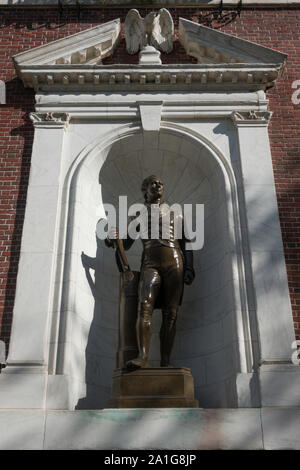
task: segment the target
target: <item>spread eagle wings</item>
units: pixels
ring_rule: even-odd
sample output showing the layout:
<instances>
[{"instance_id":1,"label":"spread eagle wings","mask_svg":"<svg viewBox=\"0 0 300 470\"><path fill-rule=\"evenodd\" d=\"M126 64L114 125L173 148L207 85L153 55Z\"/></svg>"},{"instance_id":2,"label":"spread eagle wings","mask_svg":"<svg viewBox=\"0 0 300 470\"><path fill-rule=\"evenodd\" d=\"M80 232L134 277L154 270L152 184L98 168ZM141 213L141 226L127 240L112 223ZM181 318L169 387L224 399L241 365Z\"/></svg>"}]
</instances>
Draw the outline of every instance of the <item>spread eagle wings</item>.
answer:
<instances>
[{"instance_id":1,"label":"spread eagle wings","mask_svg":"<svg viewBox=\"0 0 300 470\"><path fill-rule=\"evenodd\" d=\"M158 14L154 20L154 23L152 31L151 40L151 45L156 48L166 53L170 53L173 49L174 24L171 15L167 9L163 8L159 10Z\"/></svg>"},{"instance_id":2,"label":"spread eagle wings","mask_svg":"<svg viewBox=\"0 0 300 470\"><path fill-rule=\"evenodd\" d=\"M136 9L131 9L128 13L125 19L124 25L126 45L127 52L130 54L135 54L146 45L146 33L143 19L139 13Z\"/></svg>"}]
</instances>

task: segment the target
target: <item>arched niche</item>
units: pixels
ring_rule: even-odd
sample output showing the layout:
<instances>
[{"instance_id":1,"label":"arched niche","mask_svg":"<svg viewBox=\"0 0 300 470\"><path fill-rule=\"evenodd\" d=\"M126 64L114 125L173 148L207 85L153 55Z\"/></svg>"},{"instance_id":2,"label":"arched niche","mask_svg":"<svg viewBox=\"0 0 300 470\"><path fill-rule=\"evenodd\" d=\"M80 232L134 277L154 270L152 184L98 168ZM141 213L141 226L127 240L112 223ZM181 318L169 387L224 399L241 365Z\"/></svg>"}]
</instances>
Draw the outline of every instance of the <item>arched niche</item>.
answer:
<instances>
[{"instance_id":1,"label":"arched niche","mask_svg":"<svg viewBox=\"0 0 300 470\"><path fill-rule=\"evenodd\" d=\"M65 374L73 378L73 402L76 408L98 408L105 407L109 398L111 379L115 365L118 336L118 301L119 277L113 250L107 248L102 241L97 244L95 234L96 224L103 210L103 202L118 205L118 195L128 195L128 205L142 201L140 187L142 179L150 174L159 174L165 185L165 200L169 203L181 203L204 204L204 248L194 252L195 281L192 286L186 287L177 322L177 333L172 358L174 365L190 367L194 378L196 396L201 407L237 407L236 381L238 373L248 371L251 348L247 334L248 321L243 270L236 190L234 178L225 159L211 143L178 127L163 124L157 139L147 140L139 127L118 135L107 143L98 143L82 153L71 180L68 201L68 226L66 242L64 277L64 293L62 302L56 373ZM154 312L150 363L154 366L159 365L159 343L160 311ZM132 269L140 269L141 243L138 239L127 254ZM88 273L81 264L81 252L90 256L94 267Z\"/></svg>"}]
</instances>

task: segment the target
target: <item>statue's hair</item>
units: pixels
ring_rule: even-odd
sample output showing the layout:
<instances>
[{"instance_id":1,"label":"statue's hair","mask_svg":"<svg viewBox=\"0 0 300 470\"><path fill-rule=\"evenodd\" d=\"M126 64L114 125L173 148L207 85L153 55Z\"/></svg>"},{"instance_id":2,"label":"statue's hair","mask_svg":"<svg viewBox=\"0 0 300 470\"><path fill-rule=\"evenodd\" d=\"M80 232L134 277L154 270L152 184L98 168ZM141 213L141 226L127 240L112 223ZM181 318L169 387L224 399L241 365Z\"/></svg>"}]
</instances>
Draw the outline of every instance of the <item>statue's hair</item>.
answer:
<instances>
[{"instance_id":1,"label":"statue's hair","mask_svg":"<svg viewBox=\"0 0 300 470\"><path fill-rule=\"evenodd\" d=\"M147 177L143 180L141 187L141 190L143 194L145 199L146 199L146 194L149 183L155 179L160 179L155 175L151 175Z\"/></svg>"}]
</instances>

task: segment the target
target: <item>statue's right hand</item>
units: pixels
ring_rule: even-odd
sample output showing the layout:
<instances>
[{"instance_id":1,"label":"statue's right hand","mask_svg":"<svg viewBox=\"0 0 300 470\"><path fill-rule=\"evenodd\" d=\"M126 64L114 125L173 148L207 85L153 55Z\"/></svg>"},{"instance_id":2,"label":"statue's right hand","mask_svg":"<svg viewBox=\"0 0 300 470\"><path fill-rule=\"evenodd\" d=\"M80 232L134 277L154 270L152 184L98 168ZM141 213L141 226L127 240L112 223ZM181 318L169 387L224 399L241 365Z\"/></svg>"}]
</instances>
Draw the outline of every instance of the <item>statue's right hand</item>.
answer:
<instances>
[{"instance_id":1,"label":"statue's right hand","mask_svg":"<svg viewBox=\"0 0 300 470\"><path fill-rule=\"evenodd\" d=\"M108 232L107 236L109 240L114 240L119 238L119 231L117 227L111 227L109 231Z\"/></svg>"}]
</instances>

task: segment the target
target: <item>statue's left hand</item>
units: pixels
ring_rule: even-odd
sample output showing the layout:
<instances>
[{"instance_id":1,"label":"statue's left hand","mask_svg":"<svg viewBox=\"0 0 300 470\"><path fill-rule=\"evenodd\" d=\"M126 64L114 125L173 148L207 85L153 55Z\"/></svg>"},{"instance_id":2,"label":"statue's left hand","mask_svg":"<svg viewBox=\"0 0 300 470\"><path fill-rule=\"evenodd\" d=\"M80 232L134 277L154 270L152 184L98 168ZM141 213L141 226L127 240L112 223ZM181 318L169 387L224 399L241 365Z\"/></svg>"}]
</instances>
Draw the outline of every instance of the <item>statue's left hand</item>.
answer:
<instances>
[{"instance_id":1,"label":"statue's left hand","mask_svg":"<svg viewBox=\"0 0 300 470\"><path fill-rule=\"evenodd\" d=\"M192 284L193 280L194 280L195 276L194 272L191 270L187 269L184 274L184 283L188 285Z\"/></svg>"}]
</instances>

